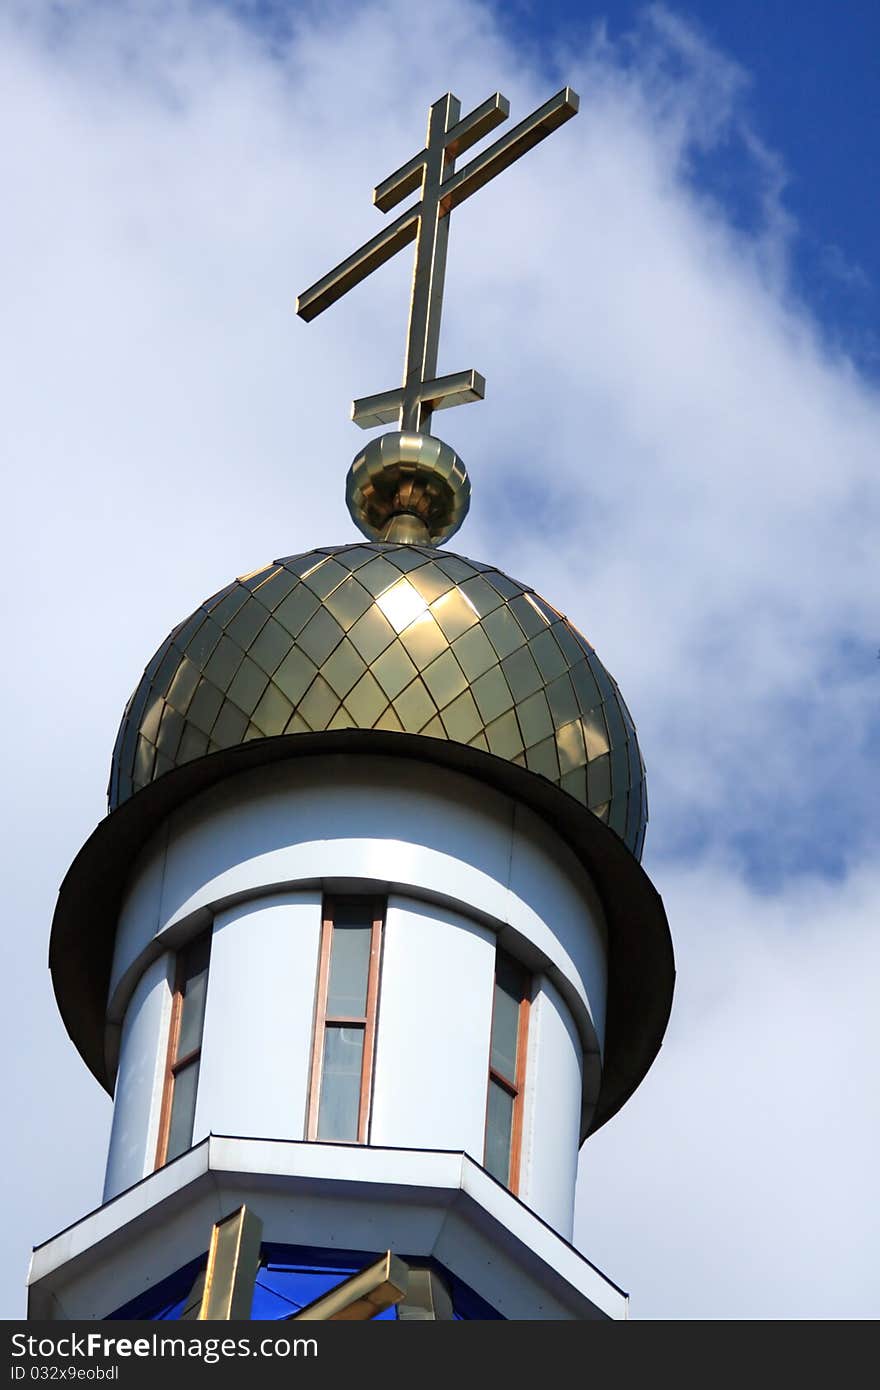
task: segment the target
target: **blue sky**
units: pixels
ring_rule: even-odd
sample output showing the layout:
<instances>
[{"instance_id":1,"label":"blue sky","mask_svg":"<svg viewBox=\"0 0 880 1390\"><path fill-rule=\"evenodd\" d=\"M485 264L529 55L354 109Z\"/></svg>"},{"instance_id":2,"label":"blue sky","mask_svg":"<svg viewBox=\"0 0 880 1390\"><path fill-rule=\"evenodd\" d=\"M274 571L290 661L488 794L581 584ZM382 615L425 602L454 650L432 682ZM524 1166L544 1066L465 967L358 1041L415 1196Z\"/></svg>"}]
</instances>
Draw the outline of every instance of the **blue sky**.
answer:
<instances>
[{"instance_id":1,"label":"blue sky","mask_svg":"<svg viewBox=\"0 0 880 1390\"><path fill-rule=\"evenodd\" d=\"M0 230L0 368L9 387L1 428L8 469L4 630L15 659L3 694L6 922L0 949L12 1001L5 1015L8 1101L21 1120L5 1179L19 1194L0 1270L0 1313L19 1313L28 1249L94 1205L100 1196L110 1106L67 1043L52 1000L45 955L57 884L103 811L110 752L123 705L158 642L201 598L274 556L355 538L343 504L344 471L363 438L347 419L351 398L387 388L399 375L410 265L402 255L310 326L295 319L294 297L377 228L369 190L421 141L426 103L451 88L469 109L498 87L510 98L514 121L568 81L582 94L580 116L454 215L440 370L473 365L488 377L486 403L443 415L443 434L465 457L475 488L471 513L454 546L530 582L585 632L619 682L639 729L652 809L644 863L667 903L680 976L668 1041L640 1092L582 1154L578 1238L586 1254L633 1294L633 1317L870 1316L879 1312L874 1158L880 1138L877 1094L878 712L877 528L880 523L878 329L876 8L866 4L498 5L466 0L356 0L335 6L10 0L0 8L0 73L8 114L0 135L0 175L9 198Z\"/></svg>"},{"instance_id":2,"label":"blue sky","mask_svg":"<svg viewBox=\"0 0 880 1390\"><path fill-rule=\"evenodd\" d=\"M872 374L880 372L878 329L880 266L876 188L880 100L876 58L880 43L880 8L870 0L806 0L794 6L786 0L690 0L671 9L742 68L745 110L754 132L779 161L786 207L797 227L793 248L794 283L834 337ZM646 7L631 0L619 0L606 7L563 0L515 0L505 7L508 23L540 52L550 55L561 37L575 29L604 22L613 41L640 28ZM723 201L727 214L748 227L756 216L749 171L741 143L733 139L695 164L695 178Z\"/></svg>"}]
</instances>

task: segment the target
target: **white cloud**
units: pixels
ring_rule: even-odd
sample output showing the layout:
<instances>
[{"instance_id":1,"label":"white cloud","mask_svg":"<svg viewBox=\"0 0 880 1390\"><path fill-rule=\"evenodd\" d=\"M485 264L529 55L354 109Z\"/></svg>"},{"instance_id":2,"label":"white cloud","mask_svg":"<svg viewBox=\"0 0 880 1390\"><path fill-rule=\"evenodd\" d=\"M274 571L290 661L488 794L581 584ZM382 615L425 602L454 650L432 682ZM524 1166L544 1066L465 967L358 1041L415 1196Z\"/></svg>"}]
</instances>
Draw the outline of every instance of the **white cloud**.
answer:
<instances>
[{"instance_id":1,"label":"white cloud","mask_svg":"<svg viewBox=\"0 0 880 1390\"><path fill-rule=\"evenodd\" d=\"M578 1203L579 1231L589 1256L630 1292L633 1318L872 1318L877 1316L880 1288L873 1255L880 1234L875 1158L880 1140L880 1105L872 1072L879 1043L875 995L880 959L877 919L880 873L863 867L840 885L809 875L780 895L759 895L721 865L705 864L698 871L666 870L662 884L676 939L679 973L672 1023L655 1067L629 1106L586 1145L581 1157Z\"/></svg>"},{"instance_id":2,"label":"white cloud","mask_svg":"<svg viewBox=\"0 0 880 1390\"><path fill-rule=\"evenodd\" d=\"M778 1200L779 1163L800 1164L789 1190L803 1195L818 1173L815 1147L790 1143L789 1120L813 1083L795 1064L816 1042L807 1004L821 1004L832 1055L851 1065L850 1097L871 1085L870 1061L855 1044L868 1000L820 987L827 971L863 982L870 941L840 915L856 893L864 921L873 886L860 867L876 844L871 755L877 751L876 562L878 398L788 288L786 265L796 231L784 207L784 171L748 121L747 76L662 8L618 47L601 32L544 72L499 29L489 10L461 0L414 7L400 0L302 12L267 38L216 5L47 3L9 5L0 23L0 78L8 107L0 147L6 213L0 226L4 454L8 462L4 628L11 674L3 697L8 823L6 966L16 1001L3 1022L20 1044L22 1198L5 1273L4 1310L17 1311L27 1245L74 1219L99 1196L106 1107L65 1041L41 973L56 884L102 810L108 758L121 708L149 655L170 627L220 584L274 556L353 536L343 503L344 472L362 437L347 421L348 401L398 381L410 266L402 256L309 327L294 318L293 297L379 227L369 189L417 146L427 101L452 86L467 110L499 86L511 99L514 121L568 80L583 96L580 116L454 215L441 370L475 366L488 376L488 401L437 421L471 468L475 505L457 546L534 584L586 631L620 682L640 729L651 791L650 871L668 900L681 974L673 1031L655 1075L593 1146L595 1171L613 1142L640 1193L660 1192L677 1228L638 1222L600 1258L624 1285L642 1284L637 1313L685 1311L713 1203L720 1219L738 1171L755 1204L728 1232L727 1306L742 1308L778 1267L779 1250L802 1250L803 1206ZM847 1209L827 1200L814 1223L818 1274L792 1273L790 1309L815 1312L815 1290L865 1285L871 1271ZM774 1059L774 1103L751 1107L747 1144L729 1101L744 1102L736 1038L744 1022ZM712 155L733 140L751 172L758 224L742 232L711 183ZM865 1132L836 1126L824 1145L829 1183L845 1186ZM737 1164L713 1156L713 1135L735 1129ZM794 922L806 902L814 927L780 936L775 908ZM851 1223L849 1244L831 1218L839 1211Z\"/></svg>"}]
</instances>

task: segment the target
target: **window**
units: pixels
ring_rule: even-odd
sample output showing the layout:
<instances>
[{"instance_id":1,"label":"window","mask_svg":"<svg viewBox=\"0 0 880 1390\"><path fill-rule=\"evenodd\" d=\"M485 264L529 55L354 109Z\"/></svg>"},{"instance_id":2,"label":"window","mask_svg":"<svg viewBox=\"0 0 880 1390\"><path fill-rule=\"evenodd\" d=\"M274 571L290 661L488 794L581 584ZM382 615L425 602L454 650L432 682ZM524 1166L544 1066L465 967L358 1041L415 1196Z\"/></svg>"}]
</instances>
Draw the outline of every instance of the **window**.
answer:
<instances>
[{"instance_id":1,"label":"window","mask_svg":"<svg viewBox=\"0 0 880 1390\"><path fill-rule=\"evenodd\" d=\"M166 1070L155 1167L160 1167L188 1149L192 1141L205 1009L210 951L210 932L198 938L178 955L170 1027Z\"/></svg>"},{"instance_id":2,"label":"window","mask_svg":"<svg viewBox=\"0 0 880 1390\"><path fill-rule=\"evenodd\" d=\"M361 898L337 898L325 902L322 931L307 1133L309 1139L366 1143L372 1076L384 902Z\"/></svg>"},{"instance_id":3,"label":"window","mask_svg":"<svg viewBox=\"0 0 880 1390\"><path fill-rule=\"evenodd\" d=\"M529 1006L529 977L520 965L500 950L497 955L492 1015L484 1167L514 1193L518 1191Z\"/></svg>"}]
</instances>

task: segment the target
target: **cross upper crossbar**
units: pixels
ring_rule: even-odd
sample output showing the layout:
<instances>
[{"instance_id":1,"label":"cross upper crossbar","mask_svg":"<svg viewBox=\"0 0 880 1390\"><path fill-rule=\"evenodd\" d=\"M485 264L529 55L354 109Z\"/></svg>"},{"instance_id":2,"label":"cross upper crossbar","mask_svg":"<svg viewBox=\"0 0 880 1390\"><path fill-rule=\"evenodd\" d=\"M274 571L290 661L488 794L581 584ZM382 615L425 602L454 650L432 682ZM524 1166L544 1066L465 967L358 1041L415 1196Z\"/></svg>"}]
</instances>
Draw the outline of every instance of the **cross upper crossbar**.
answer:
<instances>
[{"instance_id":1,"label":"cross upper crossbar","mask_svg":"<svg viewBox=\"0 0 880 1390\"><path fill-rule=\"evenodd\" d=\"M430 107L425 147L373 190L373 203L385 213L420 186L420 199L297 299L297 314L309 322L414 239L416 247L403 384L400 388L354 401L351 417L365 429L398 419L398 429L427 432L433 411L484 397L484 377L472 370L436 377L450 212L579 111L579 97L568 86L456 173L455 159L507 118L510 103L498 92L461 119L459 101L449 93Z\"/></svg>"}]
</instances>

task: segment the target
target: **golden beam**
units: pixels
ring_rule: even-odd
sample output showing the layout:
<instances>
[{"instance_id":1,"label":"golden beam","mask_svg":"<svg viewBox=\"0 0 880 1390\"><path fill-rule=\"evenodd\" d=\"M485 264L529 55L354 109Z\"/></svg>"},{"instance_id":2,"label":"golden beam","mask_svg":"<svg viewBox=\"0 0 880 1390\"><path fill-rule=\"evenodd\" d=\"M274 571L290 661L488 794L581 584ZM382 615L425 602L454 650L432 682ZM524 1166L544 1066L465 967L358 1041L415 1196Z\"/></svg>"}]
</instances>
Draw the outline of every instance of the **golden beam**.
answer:
<instances>
[{"instance_id":1,"label":"golden beam","mask_svg":"<svg viewBox=\"0 0 880 1390\"><path fill-rule=\"evenodd\" d=\"M206 1269L196 1280L181 1316L181 1320L209 1320L250 1319L254 1287L259 1268L262 1222L244 1205L213 1225Z\"/></svg>"},{"instance_id":2,"label":"golden beam","mask_svg":"<svg viewBox=\"0 0 880 1390\"><path fill-rule=\"evenodd\" d=\"M377 1262L349 1278L296 1313L290 1315L281 1321L304 1320L345 1320L358 1321L369 1320L406 1297L409 1271L406 1264L388 1250Z\"/></svg>"},{"instance_id":3,"label":"golden beam","mask_svg":"<svg viewBox=\"0 0 880 1390\"><path fill-rule=\"evenodd\" d=\"M249 1320L260 1261L263 1228L261 1220L244 1205L213 1225L206 1267L196 1278L179 1320ZM409 1282L409 1266L389 1250L378 1261L353 1275L299 1311L279 1320L368 1320L406 1298Z\"/></svg>"},{"instance_id":4,"label":"golden beam","mask_svg":"<svg viewBox=\"0 0 880 1390\"><path fill-rule=\"evenodd\" d=\"M432 411L484 398L485 379L473 369L437 378L437 361L451 211L578 112L579 97L566 87L456 174L454 160L509 116L509 102L497 92L462 119L459 102L450 92L430 107L425 147L373 190L373 203L384 213L421 186L421 199L296 299L296 312L309 322L414 239L416 243L403 387L354 401L351 418L365 429L397 419L399 431L428 432Z\"/></svg>"}]
</instances>

